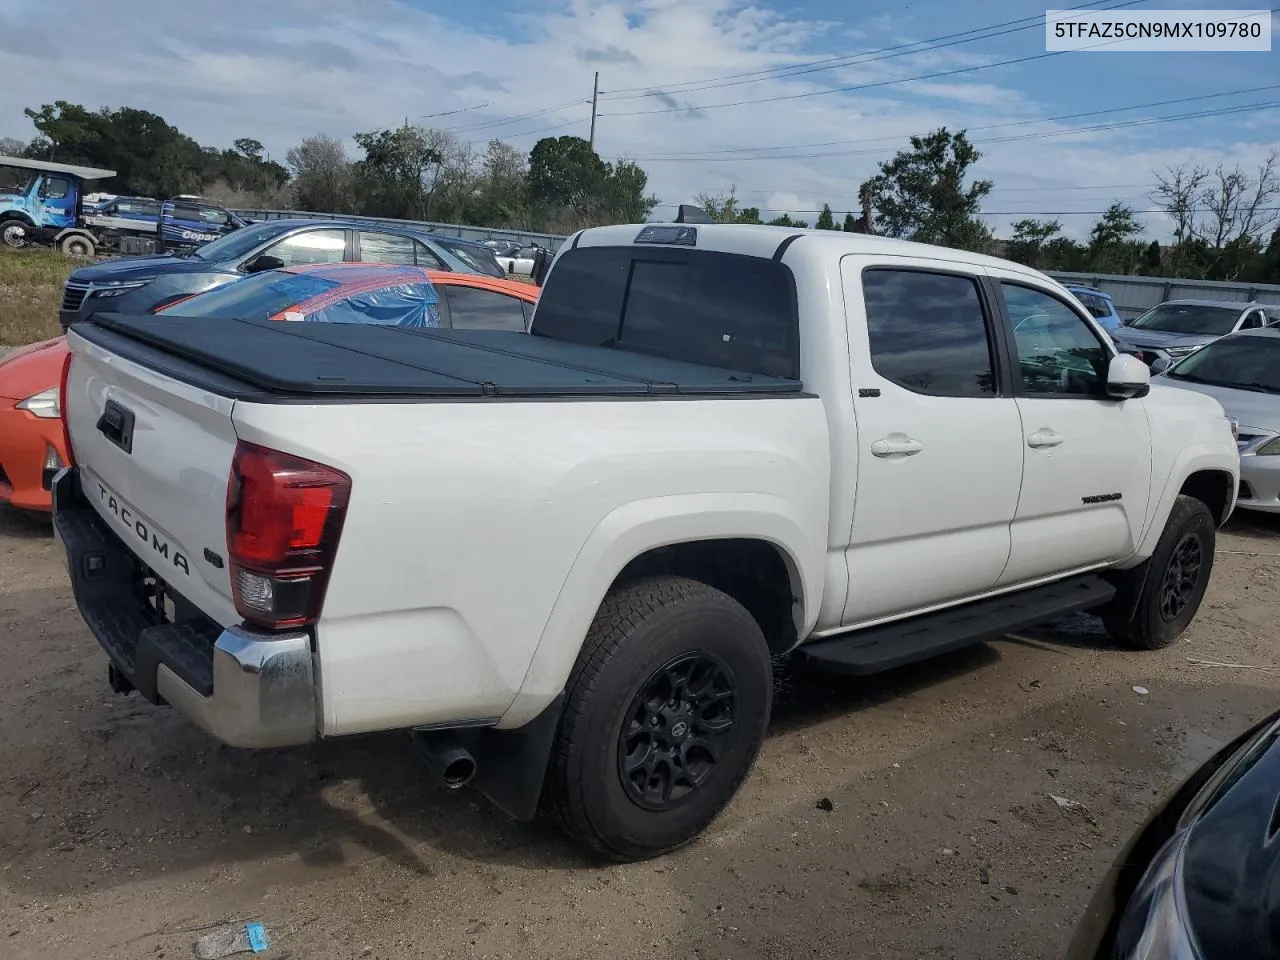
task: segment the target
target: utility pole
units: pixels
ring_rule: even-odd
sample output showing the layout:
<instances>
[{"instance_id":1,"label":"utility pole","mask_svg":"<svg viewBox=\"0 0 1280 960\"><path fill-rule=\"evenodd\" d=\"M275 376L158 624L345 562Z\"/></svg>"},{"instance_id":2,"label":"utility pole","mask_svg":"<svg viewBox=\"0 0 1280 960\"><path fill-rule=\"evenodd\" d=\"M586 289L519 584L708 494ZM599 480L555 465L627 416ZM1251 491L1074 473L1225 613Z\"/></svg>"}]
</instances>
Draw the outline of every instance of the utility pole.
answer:
<instances>
[{"instance_id":1,"label":"utility pole","mask_svg":"<svg viewBox=\"0 0 1280 960\"><path fill-rule=\"evenodd\" d=\"M594 151L594 142L598 102L598 90L599 72L595 71L594 77L591 120L590 124L589 145Z\"/></svg>"}]
</instances>

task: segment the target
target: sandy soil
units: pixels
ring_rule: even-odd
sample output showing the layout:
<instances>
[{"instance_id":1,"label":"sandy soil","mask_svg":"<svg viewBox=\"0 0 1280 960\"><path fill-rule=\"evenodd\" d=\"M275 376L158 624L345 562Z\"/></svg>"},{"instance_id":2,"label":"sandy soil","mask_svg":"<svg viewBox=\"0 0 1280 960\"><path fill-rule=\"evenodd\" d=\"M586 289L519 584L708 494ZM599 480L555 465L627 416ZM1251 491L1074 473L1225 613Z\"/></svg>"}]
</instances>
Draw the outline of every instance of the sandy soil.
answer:
<instances>
[{"instance_id":1,"label":"sandy soil","mask_svg":"<svg viewBox=\"0 0 1280 960\"><path fill-rule=\"evenodd\" d=\"M1241 518L1220 536L1216 571L1206 604L1185 640L1158 654L1114 649L1087 616L964 652L932 664L859 683L782 673L773 734L739 799L701 842L656 863L605 867L585 859L549 826L511 824L472 794L433 791L400 735L325 743L307 749L250 753L218 747L172 712L109 693L104 659L75 612L47 528L0 512L0 719L0 956L65 960L192 956L193 941L211 924L258 918L267 928L273 958L700 958L1056 958L1115 850L1165 791L1220 744L1280 705L1280 521ZM1060 810L1050 793L1084 803L1084 812ZM1201 666L1188 657L1272 668Z\"/></svg>"}]
</instances>

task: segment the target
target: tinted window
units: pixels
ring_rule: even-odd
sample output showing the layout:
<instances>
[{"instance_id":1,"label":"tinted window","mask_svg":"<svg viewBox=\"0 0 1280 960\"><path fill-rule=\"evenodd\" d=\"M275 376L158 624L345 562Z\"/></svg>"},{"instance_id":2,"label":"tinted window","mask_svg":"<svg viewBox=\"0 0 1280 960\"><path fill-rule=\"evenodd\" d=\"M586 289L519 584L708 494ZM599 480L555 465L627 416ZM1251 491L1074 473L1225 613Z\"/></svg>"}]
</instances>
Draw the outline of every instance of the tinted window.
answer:
<instances>
[{"instance_id":1,"label":"tinted window","mask_svg":"<svg viewBox=\"0 0 1280 960\"><path fill-rule=\"evenodd\" d=\"M1110 317L1111 311L1107 302L1101 297L1094 294L1080 293L1076 293L1077 298L1086 309L1090 312L1093 317L1101 319Z\"/></svg>"},{"instance_id":2,"label":"tinted window","mask_svg":"<svg viewBox=\"0 0 1280 960\"><path fill-rule=\"evenodd\" d=\"M525 317L519 299L491 291L462 286L441 286L437 289L442 291L447 300L452 327L466 329L495 329L524 332L525 328Z\"/></svg>"},{"instance_id":3,"label":"tinted window","mask_svg":"<svg viewBox=\"0 0 1280 960\"><path fill-rule=\"evenodd\" d=\"M295 227L290 223L266 223L252 225L235 231L205 245L194 252L194 256L207 261L214 262L237 259L267 241Z\"/></svg>"},{"instance_id":4,"label":"tinted window","mask_svg":"<svg viewBox=\"0 0 1280 960\"><path fill-rule=\"evenodd\" d=\"M1001 283L1017 349L1022 385L1028 393L1085 396L1105 394L1106 373L1110 355L1081 317L1062 301L1044 292L1013 284Z\"/></svg>"},{"instance_id":5,"label":"tinted window","mask_svg":"<svg viewBox=\"0 0 1280 960\"><path fill-rule=\"evenodd\" d=\"M1193 353L1173 367L1166 375L1176 379L1280 394L1280 338L1263 335L1259 336L1234 336L1214 342Z\"/></svg>"},{"instance_id":6,"label":"tinted window","mask_svg":"<svg viewBox=\"0 0 1280 960\"><path fill-rule=\"evenodd\" d=\"M1232 332L1240 315L1240 310L1232 307L1220 307L1201 304L1165 303L1156 307L1134 320L1131 326L1142 329L1151 329L1187 335L1219 336Z\"/></svg>"},{"instance_id":7,"label":"tinted window","mask_svg":"<svg viewBox=\"0 0 1280 960\"><path fill-rule=\"evenodd\" d=\"M305 230L287 237L263 252L268 255L280 258L285 266L293 266L305 264L343 262L345 247L345 231L338 229L323 229L321 230Z\"/></svg>"},{"instance_id":8,"label":"tinted window","mask_svg":"<svg viewBox=\"0 0 1280 960\"><path fill-rule=\"evenodd\" d=\"M420 242L416 241L414 242L417 259L416 264L430 269L447 270L447 266L437 253Z\"/></svg>"},{"instance_id":9,"label":"tinted window","mask_svg":"<svg viewBox=\"0 0 1280 960\"><path fill-rule=\"evenodd\" d=\"M986 397L995 395L994 373L986 319L976 281L972 278L913 271L874 269L864 271L862 280L872 365L879 375L911 391L936 396L959 397Z\"/></svg>"},{"instance_id":10,"label":"tinted window","mask_svg":"<svg viewBox=\"0 0 1280 960\"><path fill-rule=\"evenodd\" d=\"M1259 328L1265 325L1261 312L1256 310L1249 313L1241 325L1241 329L1254 329Z\"/></svg>"},{"instance_id":11,"label":"tinted window","mask_svg":"<svg viewBox=\"0 0 1280 960\"><path fill-rule=\"evenodd\" d=\"M204 207L198 209L198 219L205 223L220 226L225 226L228 222L228 216L226 212L217 208Z\"/></svg>"},{"instance_id":12,"label":"tinted window","mask_svg":"<svg viewBox=\"0 0 1280 960\"><path fill-rule=\"evenodd\" d=\"M404 265L416 265L414 243L411 238L389 234L362 232L360 242L361 260L365 262Z\"/></svg>"},{"instance_id":13,"label":"tinted window","mask_svg":"<svg viewBox=\"0 0 1280 960\"><path fill-rule=\"evenodd\" d=\"M498 277L505 277L506 273L497 262L494 256L493 251L487 248L445 238L435 237L434 242L467 265L476 272L481 274Z\"/></svg>"},{"instance_id":14,"label":"tinted window","mask_svg":"<svg viewBox=\"0 0 1280 960\"><path fill-rule=\"evenodd\" d=\"M187 204L176 203L171 206L169 215L172 219L184 221L203 221L203 208Z\"/></svg>"},{"instance_id":15,"label":"tinted window","mask_svg":"<svg viewBox=\"0 0 1280 960\"><path fill-rule=\"evenodd\" d=\"M788 268L772 260L703 251L655 250L626 247L567 250L559 259L540 295L532 329L535 334L584 344L601 345L764 375L798 377L798 344L793 282Z\"/></svg>"}]
</instances>

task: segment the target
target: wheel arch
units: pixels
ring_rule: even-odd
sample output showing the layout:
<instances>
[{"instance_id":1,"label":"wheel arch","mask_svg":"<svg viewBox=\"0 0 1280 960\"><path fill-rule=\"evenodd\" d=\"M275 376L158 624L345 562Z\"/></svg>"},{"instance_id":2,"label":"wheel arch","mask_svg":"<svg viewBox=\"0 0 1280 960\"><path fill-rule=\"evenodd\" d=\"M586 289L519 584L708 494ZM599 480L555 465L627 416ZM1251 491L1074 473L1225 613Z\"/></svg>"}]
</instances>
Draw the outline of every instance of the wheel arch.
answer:
<instances>
[{"instance_id":1,"label":"wheel arch","mask_svg":"<svg viewBox=\"0 0 1280 960\"><path fill-rule=\"evenodd\" d=\"M825 529L818 540L806 530L788 501L766 494L697 494L633 502L614 510L600 521L585 541L565 579L543 629L521 687L499 724L503 728L516 727L531 719L562 690L601 602L617 583L656 573L686 576L730 593L756 617L775 615L784 600L774 596L774 604L750 597L743 584L761 585L760 576L746 576L748 571L785 575L786 604L791 615L782 637L801 638L811 631L819 610L824 576ZM771 648L788 642L771 639Z\"/></svg>"},{"instance_id":2,"label":"wheel arch","mask_svg":"<svg viewBox=\"0 0 1280 960\"><path fill-rule=\"evenodd\" d=\"M18 221L28 226L35 228L37 226L34 220L29 214L24 211L15 209L5 211L0 214L0 224L10 221Z\"/></svg>"},{"instance_id":3,"label":"wheel arch","mask_svg":"<svg viewBox=\"0 0 1280 960\"><path fill-rule=\"evenodd\" d=\"M1165 482L1157 497L1153 497L1145 529L1135 552L1123 566L1133 566L1149 558L1154 551L1177 497L1184 493L1205 501L1220 527L1228 519L1234 507L1238 481L1238 458L1230 464L1224 457L1223 449L1220 444L1198 443L1183 447L1167 474Z\"/></svg>"}]
</instances>

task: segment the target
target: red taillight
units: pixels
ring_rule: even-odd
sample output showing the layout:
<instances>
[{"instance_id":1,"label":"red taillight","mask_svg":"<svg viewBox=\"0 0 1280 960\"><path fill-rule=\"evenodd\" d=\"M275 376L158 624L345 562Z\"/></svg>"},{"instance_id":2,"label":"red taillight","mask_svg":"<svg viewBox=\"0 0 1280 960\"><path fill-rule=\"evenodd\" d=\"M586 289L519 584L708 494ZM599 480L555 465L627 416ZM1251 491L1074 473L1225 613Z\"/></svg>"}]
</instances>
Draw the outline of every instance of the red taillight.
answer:
<instances>
[{"instance_id":1,"label":"red taillight","mask_svg":"<svg viewBox=\"0 0 1280 960\"><path fill-rule=\"evenodd\" d=\"M328 466L242 441L238 443L232 465L227 497L227 537L233 597L239 614L250 622L272 629L310 624L319 617L350 494L351 480L346 474Z\"/></svg>"},{"instance_id":2,"label":"red taillight","mask_svg":"<svg viewBox=\"0 0 1280 960\"><path fill-rule=\"evenodd\" d=\"M75 462L70 436L68 412L68 382L72 358L72 354L68 351L64 359L60 377L59 392L59 412L61 420L63 439L66 457L66 466L73 466Z\"/></svg>"}]
</instances>

